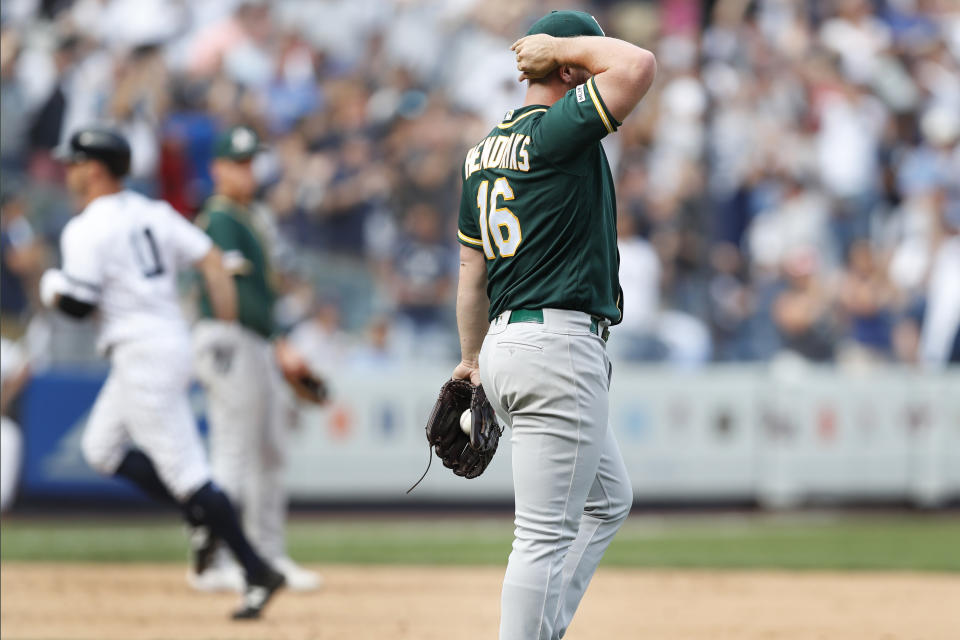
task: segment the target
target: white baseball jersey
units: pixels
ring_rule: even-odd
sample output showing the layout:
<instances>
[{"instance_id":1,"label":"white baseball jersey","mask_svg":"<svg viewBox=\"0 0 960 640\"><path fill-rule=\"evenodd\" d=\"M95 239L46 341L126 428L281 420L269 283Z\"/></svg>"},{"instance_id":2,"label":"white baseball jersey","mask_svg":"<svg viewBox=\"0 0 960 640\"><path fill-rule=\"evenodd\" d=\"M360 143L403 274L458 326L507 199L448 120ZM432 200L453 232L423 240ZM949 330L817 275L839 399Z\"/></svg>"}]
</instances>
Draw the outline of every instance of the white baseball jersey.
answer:
<instances>
[{"instance_id":1,"label":"white baseball jersey","mask_svg":"<svg viewBox=\"0 0 960 640\"><path fill-rule=\"evenodd\" d=\"M166 202L149 199L130 190L97 198L66 225L61 237L62 269L69 290L60 292L98 307L101 321L98 349L104 351L116 344L156 336L181 336L188 341L188 328L178 302L177 279L179 270L200 260L213 247L209 237L185 219Z\"/></svg>"}]
</instances>

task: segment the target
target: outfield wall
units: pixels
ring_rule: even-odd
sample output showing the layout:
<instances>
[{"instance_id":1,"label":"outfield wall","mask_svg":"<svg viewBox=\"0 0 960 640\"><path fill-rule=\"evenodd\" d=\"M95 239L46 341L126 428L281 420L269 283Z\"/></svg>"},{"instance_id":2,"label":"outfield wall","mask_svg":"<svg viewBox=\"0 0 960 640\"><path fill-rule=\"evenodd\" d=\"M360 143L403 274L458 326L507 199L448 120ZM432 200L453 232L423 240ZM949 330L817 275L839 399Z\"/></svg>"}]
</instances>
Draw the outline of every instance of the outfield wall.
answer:
<instances>
[{"instance_id":1,"label":"outfield wall","mask_svg":"<svg viewBox=\"0 0 960 640\"><path fill-rule=\"evenodd\" d=\"M895 369L851 377L825 368L773 372L768 368L713 368L696 374L662 369L620 367L615 371L611 392L611 423L618 437L639 500L656 502L755 500L770 506L789 506L811 499L844 501L903 500L930 507L960 498L960 371L930 376ZM332 382L336 400L329 408L304 410L291 434L288 480L294 500L333 502L508 502L512 500L509 431L490 469L480 478L470 481L454 477L436 461L427 478L409 498L403 492L418 478L429 458L422 427L449 368L403 367L377 374L344 374ZM27 455L21 495L24 499L67 497L129 499L133 494L114 481L101 479L85 466L79 452L80 432L103 377L59 372L40 375L27 390L23 405ZM202 424L203 393L194 391L194 407Z\"/></svg>"}]
</instances>

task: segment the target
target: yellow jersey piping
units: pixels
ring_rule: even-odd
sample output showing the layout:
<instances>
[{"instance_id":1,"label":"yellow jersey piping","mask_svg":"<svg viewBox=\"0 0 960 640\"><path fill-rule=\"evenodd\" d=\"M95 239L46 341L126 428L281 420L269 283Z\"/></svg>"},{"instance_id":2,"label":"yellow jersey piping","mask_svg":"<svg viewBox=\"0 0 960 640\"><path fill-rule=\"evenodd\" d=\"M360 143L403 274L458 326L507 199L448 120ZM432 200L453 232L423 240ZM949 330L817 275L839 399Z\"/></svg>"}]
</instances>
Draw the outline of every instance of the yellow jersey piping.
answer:
<instances>
[{"instance_id":1,"label":"yellow jersey piping","mask_svg":"<svg viewBox=\"0 0 960 640\"><path fill-rule=\"evenodd\" d=\"M464 234L458 229L458 238L463 241L476 246L482 246L483 244L482 240L477 240L469 237Z\"/></svg>"},{"instance_id":2,"label":"yellow jersey piping","mask_svg":"<svg viewBox=\"0 0 960 640\"><path fill-rule=\"evenodd\" d=\"M548 111L546 108L538 108L527 112L519 116L513 120L509 122L503 123L497 125L498 128L505 129L510 127L517 122L530 115L535 113Z\"/></svg>"},{"instance_id":3,"label":"yellow jersey piping","mask_svg":"<svg viewBox=\"0 0 960 640\"><path fill-rule=\"evenodd\" d=\"M593 84L594 79L591 77L586 84L592 101L602 120L604 125L609 133L613 133L614 131L604 110L599 100Z\"/></svg>"}]
</instances>

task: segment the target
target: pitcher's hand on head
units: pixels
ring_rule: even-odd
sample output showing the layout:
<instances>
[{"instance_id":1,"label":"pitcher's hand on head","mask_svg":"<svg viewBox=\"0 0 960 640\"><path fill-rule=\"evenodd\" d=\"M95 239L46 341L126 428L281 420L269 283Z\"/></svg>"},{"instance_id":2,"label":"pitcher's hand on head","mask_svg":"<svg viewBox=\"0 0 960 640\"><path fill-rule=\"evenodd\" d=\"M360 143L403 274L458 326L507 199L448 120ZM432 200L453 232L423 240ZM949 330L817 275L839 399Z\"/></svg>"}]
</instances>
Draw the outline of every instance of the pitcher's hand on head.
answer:
<instances>
[{"instance_id":1,"label":"pitcher's hand on head","mask_svg":"<svg viewBox=\"0 0 960 640\"><path fill-rule=\"evenodd\" d=\"M543 78L555 69L559 64L557 55L558 39L545 34L535 34L518 39L511 47L511 50L516 52L517 69L522 72L518 81Z\"/></svg>"},{"instance_id":2,"label":"pitcher's hand on head","mask_svg":"<svg viewBox=\"0 0 960 640\"><path fill-rule=\"evenodd\" d=\"M475 386L481 386L479 367L476 362L467 362L462 360L455 368L451 376L452 379L464 379L469 381Z\"/></svg>"}]
</instances>

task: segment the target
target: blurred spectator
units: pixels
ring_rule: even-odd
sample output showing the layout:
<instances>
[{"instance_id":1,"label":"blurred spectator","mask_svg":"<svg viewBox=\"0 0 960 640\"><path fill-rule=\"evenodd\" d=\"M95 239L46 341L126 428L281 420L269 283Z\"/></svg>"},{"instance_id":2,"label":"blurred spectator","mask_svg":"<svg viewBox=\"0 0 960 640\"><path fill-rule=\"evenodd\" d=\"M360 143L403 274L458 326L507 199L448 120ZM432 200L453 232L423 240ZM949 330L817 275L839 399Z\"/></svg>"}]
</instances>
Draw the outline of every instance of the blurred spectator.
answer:
<instances>
[{"instance_id":1,"label":"blurred spectator","mask_svg":"<svg viewBox=\"0 0 960 640\"><path fill-rule=\"evenodd\" d=\"M440 224L439 213L427 204L413 206L407 213L394 256L390 291L394 299L399 316L411 326L417 334L443 330L449 327L449 310L447 302L450 298L453 282L452 274L456 261L456 251L442 235L446 227Z\"/></svg>"},{"instance_id":2,"label":"blurred spectator","mask_svg":"<svg viewBox=\"0 0 960 640\"><path fill-rule=\"evenodd\" d=\"M184 214L198 210L207 197L212 194L213 184L209 169L212 159L211 151L218 129L217 119L206 108L207 88L204 82L180 79L171 86L170 107L171 112L163 124L158 177L160 196Z\"/></svg>"},{"instance_id":3,"label":"blurred spectator","mask_svg":"<svg viewBox=\"0 0 960 640\"><path fill-rule=\"evenodd\" d=\"M837 8L837 15L825 21L820 30L820 38L827 49L840 55L843 70L846 77L853 82L860 83L868 81L874 73L879 54L890 44L891 36L889 27L875 16L868 0L837 0L835 4Z\"/></svg>"},{"instance_id":4,"label":"blurred spectator","mask_svg":"<svg viewBox=\"0 0 960 640\"><path fill-rule=\"evenodd\" d=\"M837 333L829 284L823 280L817 253L814 247L805 247L793 250L784 260L783 271L785 282L783 291L775 300L773 306L773 318L786 350L813 362L824 362L833 358Z\"/></svg>"},{"instance_id":5,"label":"blurred spectator","mask_svg":"<svg viewBox=\"0 0 960 640\"><path fill-rule=\"evenodd\" d=\"M848 253L848 264L840 285L839 298L840 308L847 316L849 340L840 356L843 362L868 364L889 359L892 345L892 330L896 292L890 284L869 243L860 239L852 245Z\"/></svg>"},{"instance_id":6,"label":"blurred spectator","mask_svg":"<svg viewBox=\"0 0 960 640\"><path fill-rule=\"evenodd\" d=\"M683 311L661 309L660 292L662 273L658 255L648 241L635 233L635 221L630 214L618 215L618 249L620 256L619 274L623 291L623 320L616 328L616 336L609 342L610 357L634 361L664 362L680 366L696 366L708 361L711 354L711 343L707 328L701 320Z\"/></svg>"},{"instance_id":7,"label":"blurred spectator","mask_svg":"<svg viewBox=\"0 0 960 640\"><path fill-rule=\"evenodd\" d=\"M767 188L776 190L771 208L759 212L748 229L750 255L756 267L767 272L775 272L789 255L802 248L818 246L821 258L826 258L826 268L830 268L839 261L834 257L837 252L829 232L829 212L827 200L815 189L805 188L801 181L791 176L768 184Z\"/></svg>"},{"instance_id":8,"label":"blurred spectator","mask_svg":"<svg viewBox=\"0 0 960 640\"><path fill-rule=\"evenodd\" d=\"M77 35L68 34L61 37L52 56L56 80L42 101L34 116L28 132L30 148L34 151L51 151L64 139L63 128L67 107L68 89L65 85L70 79L70 71L80 55L81 40Z\"/></svg>"},{"instance_id":9,"label":"blurred spectator","mask_svg":"<svg viewBox=\"0 0 960 640\"><path fill-rule=\"evenodd\" d=\"M0 196L0 266L0 313L2 317L4 335L19 336L23 332L28 315L34 306L37 283L46 263L46 248L34 232L26 216L26 202L19 194L10 193Z\"/></svg>"},{"instance_id":10,"label":"blurred spectator","mask_svg":"<svg viewBox=\"0 0 960 640\"><path fill-rule=\"evenodd\" d=\"M4 27L0 36L0 88L3 98L0 104L0 166L3 176L0 180L0 189L10 179L11 175L16 176L23 172L26 158L27 131L29 115L26 92L17 75L17 63L20 55L21 39L19 35L14 29Z\"/></svg>"},{"instance_id":11,"label":"blurred spectator","mask_svg":"<svg viewBox=\"0 0 960 640\"><path fill-rule=\"evenodd\" d=\"M942 208L942 227L943 237L933 255L927 294L927 304L921 336L921 351L923 361L934 368L948 364L960 364L960 279L960 203L955 202ZM945 197L939 200L946 206Z\"/></svg>"},{"instance_id":12,"label":"blurred spectator","mask_svg":"<svg viewBox=\"0 0 960 640\"><path fill-rule=\"evenodd\" d=\"M756 359L760 354L755 353L751 343L751 333L750 320L753 314L756 297L745 281L743 258L736 246L730 243L718 243L712 248L711 263L714 271L709 284L709 306L711 310L710 322L714 347L714 358L719 361L739 361Z\"/></svg>"},{"instance_id":13,"label":"blurred spectator","mask_svg":"<svg viewBox=\"0 0 960 640\"><path fill-rule=\"evenodd\" d=\"M152 195L155 188L160 153L157 134L161 121L167 110L169 99L167 72L159 47L148 45L137 48L116 65L114 82L107 118L119 127L130 142L132 151L130 181L128 186Z\"/></svg>"},{"instance_id":14,"label":"blurred spectator","mask_svg":"<svg viewBox=\"0 0 960 640\"><path fill-rule=\"evenodd\" d=\"M351 354L347 365L357 371L382 371L403 362L394 338L390 319L384 315L375 318L367 328L365 339L358 344Z\"/></svg>"},{"instance_id":15,"label":"blurred spectator","mask_svg":"<svg viewBox=\"0 0 960 640\"><path fill-rule=\"evenodd\" d=\"M840 254L846 252L853 240L864 235L868 227L868 216L873 204L878 186L878 142L885 123L886 111L876 99L855 85L841 85L833 90L824 88L819 105L820 132L818 138L818 149L820 180L835 203L832 220L833 240L838 246Z\"/></svg>"},{"instance_id":16,"label":"blurred spectator","mask_svg":"<svg viewBox=\"0 0 960 640\"><path fill-rule=\"evenodd\" d=\"M359 134L346 139L338 156L338 162L319 206L314 212L320 247L329 251L360 254L365 244L364 232L366 219L373 213L378 201L387 196L387 183L374 160L371 140Z\"/></svg>"},{"instance_id":17,"label":"blurred spectator","mask_svg":"<svg viewBox=\"0 0 960 640\"><path fill-rule=\"evenodd\" d=\"M636 232L636 223L632 214L622 211L617 218L618 248L620 257L619 274L623 291L623 321L617 327L609 348L623 358L636 361L656 361L665 359L666 349L657 335L657 325L660 308L661 267L657 254L648 241Z\"/></svg>"},{"instance_id":18,"label":"blurred spectator","mask_svg":"<svg viewBox=\"0 0 960 640\"><path fill-rule=\"evenodd\" d=\"M343 365L346 359L348 340L341 327L339 310L337 305L331 302L325 302L317 305L310 316L305 321L298 323L289 336L292 345L304 356L313 372L328 380L335 378L335 374Z\"/></svg>"}]
</instances>

